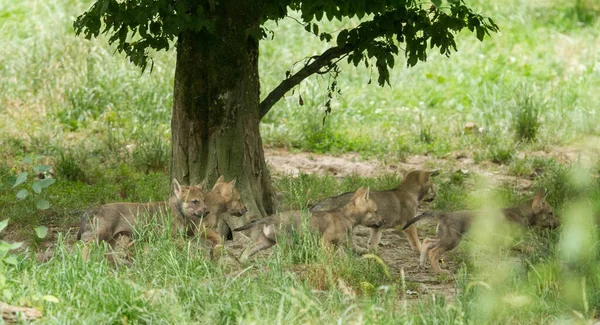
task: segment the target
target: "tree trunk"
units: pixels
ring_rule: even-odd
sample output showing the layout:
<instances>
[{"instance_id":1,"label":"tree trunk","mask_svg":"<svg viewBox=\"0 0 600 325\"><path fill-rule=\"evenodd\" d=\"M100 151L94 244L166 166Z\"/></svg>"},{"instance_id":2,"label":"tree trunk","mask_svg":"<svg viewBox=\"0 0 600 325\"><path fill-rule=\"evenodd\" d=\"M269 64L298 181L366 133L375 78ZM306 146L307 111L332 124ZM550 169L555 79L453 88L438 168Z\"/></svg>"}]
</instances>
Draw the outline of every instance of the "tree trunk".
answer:
<instances>
[{"instance_id":1,"label":"tree trunk","mask_svg":"<svg viewBox=\"0 0 600 325\"><path fill-rule=\"evenodd\" d=\"M184 32L179 36L177 44L177 58L174 87L174 98L171 127L172 131L172 177L176 177L182 184L195 184L205 181L209 189L220 175L225 175L226 180L237 179L236 187L240 190L242 198L248 209L247 217L261 217L274 212L274 195L269 173L266 167L259 128L260 87L258 69L258 41L248 34L249 27L258 27L258 19L253 18L251 5L233 1L221 1L214 14L215 24L210 32Z\"/></svg>"}]
</instances>

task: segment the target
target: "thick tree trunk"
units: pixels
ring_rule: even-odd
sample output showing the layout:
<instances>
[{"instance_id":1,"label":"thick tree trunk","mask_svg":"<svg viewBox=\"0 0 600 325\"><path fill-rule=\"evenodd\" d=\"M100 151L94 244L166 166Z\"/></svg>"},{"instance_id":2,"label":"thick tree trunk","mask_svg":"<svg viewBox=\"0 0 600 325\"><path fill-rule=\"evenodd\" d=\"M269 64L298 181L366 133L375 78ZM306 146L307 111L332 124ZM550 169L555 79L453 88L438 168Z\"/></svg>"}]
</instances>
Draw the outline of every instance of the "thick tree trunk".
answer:
<instances>
[{"instance_id":1,"label":"thick tree trunk","mask_svg":"<svg viewBox=\"0 0 600 325\"><path fill-rule=\"evenodd\" d=\"M204 181L211 187L219 175L225 175L226 180L237 178L237 186L249 211L248 216L264 216L274 212L274 196L269 173L266 167L259 129L259 117L260 89L258 67L258 41L248 34L248 28L258 26L258 20L252 21L251 9L238 2L226 3L222 0L215 14L215 25L211 32L184 32L178 37L172 120L172 175L184 184L194 184Z\"/></svg>"}]
</instances>

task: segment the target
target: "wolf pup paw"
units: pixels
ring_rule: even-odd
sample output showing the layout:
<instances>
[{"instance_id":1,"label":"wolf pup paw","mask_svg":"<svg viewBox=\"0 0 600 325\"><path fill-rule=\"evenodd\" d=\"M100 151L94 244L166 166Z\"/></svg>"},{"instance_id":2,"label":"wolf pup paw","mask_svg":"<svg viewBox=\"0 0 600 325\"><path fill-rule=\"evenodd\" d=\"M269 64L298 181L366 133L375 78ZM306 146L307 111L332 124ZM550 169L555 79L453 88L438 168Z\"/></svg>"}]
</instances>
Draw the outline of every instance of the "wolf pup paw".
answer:
<instances>
[{"instance_id":1,"label":"wolf pup paw","mask_svg":"<svg viewBox=\"0 0 600 325\"><path fill-rule=\"evenodd\" d=\"M220 259L220 257L221 257L226 254L225 247L221 244L217 245L216 245L211 249L210 254L212 260L216 261Z\"/></svg>"}]
</instances>

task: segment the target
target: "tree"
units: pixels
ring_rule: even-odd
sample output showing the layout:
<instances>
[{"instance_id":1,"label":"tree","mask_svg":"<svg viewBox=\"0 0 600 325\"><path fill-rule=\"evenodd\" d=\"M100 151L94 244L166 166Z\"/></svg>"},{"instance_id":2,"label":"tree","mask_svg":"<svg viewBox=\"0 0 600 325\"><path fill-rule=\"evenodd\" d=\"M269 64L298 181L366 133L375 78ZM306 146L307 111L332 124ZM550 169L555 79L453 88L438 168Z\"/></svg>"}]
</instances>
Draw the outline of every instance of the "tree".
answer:
<instances>
[{"instance_id":1,"label":"tree","mask_svg":"<svg viewBox=\"0 0 600 325\"><path fill-rule=\"evenodd\" d=\"M378 85L389 84L389 69L394 67L397 55L403 52L408 66L414 66L417 62L426 60L428 47L437 49L447 56L456 49L455 34L467 27L480 40L499 29L492 20L475 13L460 0L450 0L442 6L441 0L434 1L425 7L419 1L405 0L254 0L96 0L90 9L77 18L74 25L77 34L83 33L88 40L102 33L110 35L109 42L143 70L152 65L149 50L169 50L174 43L177 51L172 116L172 175L184 183L196 183L204 180L213 181L221 174L238 178L244 200L252 212L263 215L274 211L274 197L269 174L266 167L258 123L286 93L313 73L339 72L338 62L344 59L354 64L374 62L378 72ZM298 11L305 30L332 46L319 55L307 58L303 67L293 73L288 73L280 84L261 101L258 65L259 42L268 36L263 24L271 19L277 21L287 17L290 11ZM320 31L317 21L356 17L362 20L358 27L340 30L336 36L327 31Z\"/></svg>"}]
</instances>

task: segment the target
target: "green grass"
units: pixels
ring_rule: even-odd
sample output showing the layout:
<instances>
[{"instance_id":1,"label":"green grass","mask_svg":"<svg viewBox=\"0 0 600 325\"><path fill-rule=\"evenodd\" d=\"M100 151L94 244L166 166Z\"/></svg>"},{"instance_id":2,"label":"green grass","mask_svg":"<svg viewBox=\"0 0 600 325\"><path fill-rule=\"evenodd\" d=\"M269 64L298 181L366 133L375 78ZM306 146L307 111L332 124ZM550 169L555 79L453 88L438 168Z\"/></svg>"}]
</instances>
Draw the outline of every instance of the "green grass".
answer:
<instances>
[{"instance_id":1,"label":"green grass","mask_svg":"<svg viewBox=\"0 0 600 325\"><path fill-rule=\"evenodd\" d=\"M539 186L549 190L548 198L564 225L557 231L529 232L516 239L515 249L494 247L496 254L486 254L475 241L467 241L449 256L460 266L453 284L458 295L452 300L423 292L418 299L404 300L407 291L420 286L394 269L389 278L376 260L325 252L313 238L302 236L275 248L271 259L257 259L249 265L210 261L196 244L146 232L134 248L135 263L130 267L112 267L102 258L103 247L97 247L89 262L83 263L78 247L70 247L62 234L56 240L57 254L47 263L36 262L33 248L42 249L32 230L42 224L63 229L76 224L86 208L109 202L163 200L169 192L170 121L175 53L155 53L154 72L143 74L107 45L106 37L91 41L73 35L72 20L89 6L90 1L57 0L51 3L29 0L0 3L0 175L0 216L11 219L6 232L33 245L28 250L18 252L17 266L1 262L0 291L4 302L43 309L45 316L41 323L255 323L465 323L537 323L580 322L600 317L599 237L600 186L598 162L564 165L556 159L528 155L528 151L553 151L556 146L570 147L576 140L595 142L600 131L597 111L599 75L594 44L598 44L598 4L596 0L549 1L467 1L483 14L494 17L502 32L482 43L467 33L458 36L459 52L448 58L432 53L428 61L408 70L400 61L390 75L391 88L367 85L374 72L343 64L337 82L342 93L332 101L332 113L323 121L329 76L312 76L275 106L260 125L265 145L329 153L356 152L395 164L416 154L445 159L441 177L435 179L438 196L429 208L444 211L507 205L523 201ZM285 71L303 66L299 59L321 53L325 48L289 18L277 24L269 24L276 38L261 43L260 71L263 97L285 77ZM402 177L392 173L371 179L355 175L342 178L301 174L297 177L275 175L274 187L280 194L282 208L304 209L321 199L367 185L374 189L392 189ZM11 189L17 174L31 167L20 162L29 155L39 157L39 163L51 165L57 182L39 195L51 203L49 210L37 211L34 196L16 201L17 189ZM482 166L494 163L492 170L531 180L532 188L519 192L511 185L488 186L475 172L456 172L450 160L455 152L464 152ZM323 22L320 30L338 30L357 21ZM482 132L465 131L466 122L474 122ZM431 281L452 282L452 278L431 276ZM43 300L45 294L58 297L58 304ZM341 289L339 278L351 289Z\"/></svg>"},{"instance_id":2,"label":"green grass","mask_svg":"<svg viewBox=\"0 0 600 325\"><path fill-rule=\"evenodd\" d=\"M586 202L600 202L600 184L584 169L583 176L594 181L580 184L574 174L582 169L555 164L549 166L535 179L538 184L551 185L549 200L561 217L564 227L555 232L545 231L524 232L505 247L484 246L467 238L457 250L448 256L461 266L454 281L458 294L451 302L440 296L421 295L420 300L403 301L406 288L416 286L393 269L389 278L385 273L386 266L350 253L327 252L315 238L303 232L278 244L269 259L258 258L243 266L230 260L211 261L206 249L192 241L169 237L167 232L144 231L137 235L133 253L133 265L129 267L113 267L103 258L104 246L93 247L90 261L82 262L78 244L72 248L61 234L56 241L57 253L47 263L37 263L32 249L18 253L18 265L5 268L7 302L35 306L45 311L44 323L60 323L68 319L74 322L121 323L126 316L128 323L251 323L264 322L319 323L338 319L345 322L360 316L366 322L412 322L420 324L435 322L533 322L598 316L600 312L599 276L600 255L594 245L600 233L593 220L600 210L600 205L589 206ZM72 212L70 218L63 214L63 220L76 222L82 214L76 210L101 203L122 200L117 193L125 187L137 194L124 199L144 202L168 195L168 179L163 173L148 173L125 168L90 178L91 185L77 181L61 180L47 190L53 205L50 213ZM515 204L527 198L531 193L522 193L509 186L483 191L477 190L478 177L457 173L443 173L436 180L438 195L431 208L444 211ZM338 192L354 190L357 184L368 184L374 189L388 189L400 181L398 175L391 174L375 178L352 176L340 180L309 175L275 180L276 189L288 189L283 207L307 206L311 202ZM13 193L2 190L3 214L12 217L11 223L18 223L21 217L28 217L27 224L36 225L45 222L47 214L28 210L24 201L15 202ZM47 302L40 298L46 295L58 297L59 303ZM453 278L431 276L446 283ZM125 172L131 184L123 185ZM32 232L32 227L25 227L21 233ZM579 236L569 235L574 230Z\"/></svg>"}]
</instances>

